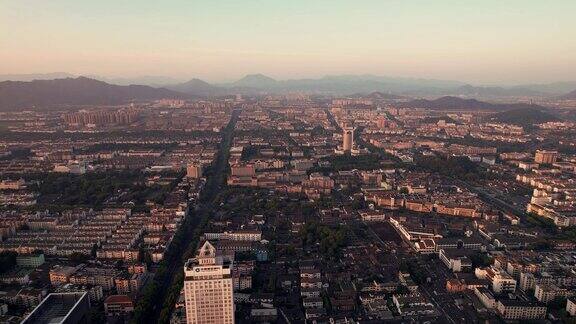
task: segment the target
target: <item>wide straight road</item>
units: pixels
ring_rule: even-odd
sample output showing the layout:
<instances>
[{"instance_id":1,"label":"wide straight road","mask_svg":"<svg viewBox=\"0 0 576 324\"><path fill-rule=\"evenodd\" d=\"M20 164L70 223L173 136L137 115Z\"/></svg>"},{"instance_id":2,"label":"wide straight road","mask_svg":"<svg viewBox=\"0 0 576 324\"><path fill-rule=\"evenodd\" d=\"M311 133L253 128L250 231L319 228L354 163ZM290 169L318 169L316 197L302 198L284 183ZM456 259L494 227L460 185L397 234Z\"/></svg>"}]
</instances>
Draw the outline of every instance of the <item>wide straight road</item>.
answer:
<instances>
[{"instance_id":1,"label":"wide straight road","mask_svg":"<svg viewBox=\"0 0 576 324\"><path fill-rule=\"evenodd\" d=\"M155 302L148 314L141 319L143 323L157 323L164 322L165 318L160 318L161 312L164 302L168 297L171 286L179 283L175 276L183 269L184 262L183 258L187 251L195 248L194 244L197 240L199 236L194 234L199 226L204 226L207 221L215 199L221 188L225 185L226 173L228 165L230 147L231 147L236 123L240 114L240 110L234 110L229 123L223 131L222 138L217 155L213 164L206 176L207 178L206 183L200 195L198 206L189 206L189 217L179 230L184 231L185 243L173 250L166 271L166 275L161 282L154 282L158 285L154 298Z\"/></svg>"},{"instance_id":2,"label":"wide straight road","mask_svg":"<svg viewBox=\"0 0 576 324\"><path fill-rule=\"evenodd\" d=\"M342 128L338 124L335 119L333 115L330 110L331 109L325 109L325 113L327 114L327 117L330 122L335 129L339 132L342 132Z\"/></svg>"}]
</instances>

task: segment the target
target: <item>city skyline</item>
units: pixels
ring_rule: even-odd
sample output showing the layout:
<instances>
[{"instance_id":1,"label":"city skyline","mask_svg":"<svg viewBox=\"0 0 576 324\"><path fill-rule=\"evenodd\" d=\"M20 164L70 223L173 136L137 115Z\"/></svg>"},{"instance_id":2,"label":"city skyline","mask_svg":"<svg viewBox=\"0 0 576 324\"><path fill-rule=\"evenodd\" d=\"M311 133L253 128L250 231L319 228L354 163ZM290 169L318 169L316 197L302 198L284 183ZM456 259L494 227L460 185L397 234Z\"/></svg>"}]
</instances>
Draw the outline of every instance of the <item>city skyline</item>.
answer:
<instances>
[{"instance_id":1,"label":"city skyline","mask_svg":"<svg viewBox=\"0 0 576 324\"><path fill-rule=\"evenodd\" d=\"M211 3L202 1L161 3L125 1L119 4L101 0L97 3L6 1L0 14L0 28L15 31L1 36L0 70L4 74L66 72L78 75L99 75L111 77L133 77L145 75L159 75L182 79L198 78L213 82L225 82L237 79L246 74L261 73L277 79L315 78L327 75L350 74L371 74L392 76L455 80L477 84L502 84L539 83L572 80L576 67L574 32L576 24L571 18L576 3L569 1L556 1L552 7L537 1L485 1L476 3L412 1L369 1L360 6L349 1L330 2L322 1L293 1L289 3L252 1Z\"/></svg>"},{"instance_id":2,"label":"city skyline","mask_svg":"<svg viewBox=\"0 0 576 324\"><path fill-rule=\"evenodd\" d=\"M215 324L274 323L576 323L576 36L576 0L474 0L197 0L140 1L0 0L0 323Z\"/></svg>"}]
</instances>

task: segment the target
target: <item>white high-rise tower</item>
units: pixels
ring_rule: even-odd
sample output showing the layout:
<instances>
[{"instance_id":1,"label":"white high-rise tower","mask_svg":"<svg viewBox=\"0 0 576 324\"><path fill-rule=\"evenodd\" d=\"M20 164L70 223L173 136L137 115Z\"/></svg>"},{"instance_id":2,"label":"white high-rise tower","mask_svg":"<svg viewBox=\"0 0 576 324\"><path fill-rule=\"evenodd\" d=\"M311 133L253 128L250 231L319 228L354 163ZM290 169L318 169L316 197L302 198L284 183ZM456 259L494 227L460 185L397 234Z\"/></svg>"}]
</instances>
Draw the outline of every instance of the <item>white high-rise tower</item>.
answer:
<instances>
[{"instance_id":1,"label":"white high-rise tower","mask_svg":"<svg viewBox=\"0 0 576 324\"><path fill-rule=\"evenodd\" d=\"M351 151L353 147L353 140L354 128L350 127L345 127L343 130L343 143L342 147L344 152L351 152Z\"/></svg>"},{"instance_id":2,"label":"white high-rise tower","mask_svg":"<svg viewBox=\"0 0 576 324\"><path fill-rule=\"evenodd\" d=\"M199 250L196 258L188 260L184 267L185 278L184 283L184 288L186 308L186 316L188 324L202 324L206 323L215 324L234 324L233 283L231 273L232 265L232 261L228 260L217 254L215 247L207 241L206 241Z\"/></svg>"}]
</instances>

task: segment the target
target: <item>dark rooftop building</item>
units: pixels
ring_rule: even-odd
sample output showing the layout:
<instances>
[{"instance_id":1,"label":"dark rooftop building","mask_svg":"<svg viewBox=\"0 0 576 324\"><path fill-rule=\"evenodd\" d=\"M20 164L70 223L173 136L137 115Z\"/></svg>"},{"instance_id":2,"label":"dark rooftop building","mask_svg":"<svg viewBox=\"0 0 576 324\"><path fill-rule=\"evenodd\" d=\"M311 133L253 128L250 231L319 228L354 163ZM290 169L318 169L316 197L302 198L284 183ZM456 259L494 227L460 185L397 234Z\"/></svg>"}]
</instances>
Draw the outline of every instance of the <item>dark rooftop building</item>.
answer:
<instances>
[{"instance_id":1,"label":"dark rooftop building","mask_svg":"<svg viewBox=\"0 0 576 324\"><path fill-rule=\"evenodd\" d=\"M89 317L90 303L89 297L87 292L75 292L71 293L51 293L34 309L30 315L23 320L22 324L65 324L90 323Z\"/></svg>"}]
</instances>

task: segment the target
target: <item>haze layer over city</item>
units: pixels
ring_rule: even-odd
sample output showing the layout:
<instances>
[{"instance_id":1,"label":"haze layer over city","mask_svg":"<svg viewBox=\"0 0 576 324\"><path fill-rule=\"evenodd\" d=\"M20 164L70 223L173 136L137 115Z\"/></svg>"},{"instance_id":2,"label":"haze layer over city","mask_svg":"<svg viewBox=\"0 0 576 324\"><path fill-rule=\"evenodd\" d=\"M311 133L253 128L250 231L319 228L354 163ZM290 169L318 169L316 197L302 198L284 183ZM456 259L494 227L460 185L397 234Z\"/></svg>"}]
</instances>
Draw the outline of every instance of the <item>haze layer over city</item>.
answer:
<instances>
[{"instance_id":1,"label":"haze layer over city","mask_svg":"<svg viewBox=\"0 0 576 324\"><path fill-rule=\"evenodd\" d=\"M0 323L309 323L320 324L401 323L572 323L576 321L576 28L575 1L499 1L411 0L175 1L28 1L4 0L0 8Z\"/></svg>"}]
</instances>

